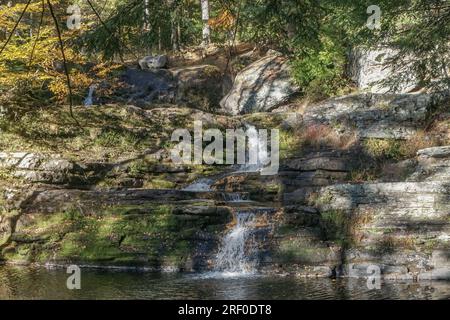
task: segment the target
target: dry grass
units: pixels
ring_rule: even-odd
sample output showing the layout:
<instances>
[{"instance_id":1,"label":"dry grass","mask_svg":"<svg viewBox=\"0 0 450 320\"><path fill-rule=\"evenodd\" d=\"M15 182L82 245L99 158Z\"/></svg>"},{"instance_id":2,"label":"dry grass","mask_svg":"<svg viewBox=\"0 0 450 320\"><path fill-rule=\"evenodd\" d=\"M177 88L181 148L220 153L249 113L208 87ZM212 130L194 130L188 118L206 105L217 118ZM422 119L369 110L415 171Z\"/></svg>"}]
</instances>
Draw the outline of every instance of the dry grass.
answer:
<instances>
[{"instance_id":1,"label":"dry grass","mask_svg":"<svg viewBox=\"0 0 450 320\"><path fill-rule=\"evenodd\" d=\"M349 180L354 183L372 182L377 180L379 171L378 168L366 168L368 169L355 170L350 172L349 175Z\"/></svg>"},{"instance_id":2,"label":"dry grass","mask_svg":"<svg viewBox=\"0 0 450 320\"><path fill-rule=\"evenodd\" d=\"M315 124L307 127L300 132L300 138L304 145L319 149L323 147L329 147L335 149L346 150L356 144L358 140L355 133L345 134L339 134L335 129L328 125L319 124Z\"/></svg>"},{"instance_id":3,"label":"dry grass","mask_svg":"<svg viewBox=\"0 0 450 320\"><path fill-rule=\"evenodd\" d=\"M395 237L393 236L384 236L383 238L379 240L377 244L378 250L379 251L386 253L392 253L396 251L397 250L406 250L404 249L414 250L415 248L415 243L414 239L410 236Z\"/></svg>"},{"instance_id":4,"label":"dry grass","mask_svg":"<svg viewBox=\"0 0 450 320\"><path fill-rule=\"evenodd\" d=\"M440 145L440 141L430 133L427 133L422 130L418 130L413 136L405 140L389 139L381 139L371 138L364 141L363 144L365 150L368 155L375 159L392 159L397 161L415 157L418 150L434 146Z\"/></svg>"},{"instance_id":5,"label":"dry grass","mask_svg":"<svg viewBox=\"0 0 450 320\"><path fill-rule=\"evenodd\" d=\"M441 145L450 145L450 115L448 112L447 114L443 114L436 118L434 122L430 126L428 132L433 135L434 138L439 141Z\"/></svg>"},{"instance_id":6,"label":"dry grass","mask_svg":"<svg viewBox=\"0 0 450 320\"><path fill-rule=\"evenodd\" d=\"M414 135L408 139L402 144L401 149L402 154L406 157L414 157L418 150L435 146L441 144L439 140L431 133L425 133L422 129Z\"/></svg>"}]
</instances>

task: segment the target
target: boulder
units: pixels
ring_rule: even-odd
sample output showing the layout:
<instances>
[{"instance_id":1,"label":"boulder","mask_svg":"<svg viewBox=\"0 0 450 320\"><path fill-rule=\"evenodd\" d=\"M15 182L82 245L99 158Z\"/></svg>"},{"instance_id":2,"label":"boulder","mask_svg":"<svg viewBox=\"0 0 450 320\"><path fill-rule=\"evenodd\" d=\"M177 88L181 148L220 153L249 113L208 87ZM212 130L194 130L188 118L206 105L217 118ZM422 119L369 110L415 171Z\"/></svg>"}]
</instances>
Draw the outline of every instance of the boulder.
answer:
<instances>
[{"instance_id":1,"label":"boulder","mask_svg":"<svg viewBox=\"0 0 450 320\"><path fill-rule=\"evenodd\" d=\"M226 113L235 115L240 114L269 111L288 100L290 96L299 90L290 75L290 68L287 59L280 54L274 51L269 51L266 56L249 65L237 74L231 91L224 97L220 103L222 110Z\"/></svg>"},{"instance_id":2,"label":"boulder","mask_svg":"<svg viewBox=\"0 0 450 320\"><path fill-rule=\"evenodd\" d=\"M172 74L169 70L162 69L146 70L132 69L130 68L125 71L121 78L121 79L125 85L121 91L117 93L128 103L140 106L156 101L165 102L170 102L174 99L175 83Z\"/></svg>"},{"instance_id":3,"label":"boulder","mask_svg":"<svg viewBox=\"0 0 450 320\"><path fill-rule=\"evenodd\" d=\"M220 71L217 67L210 65L199 65L173 69L171 71L176 83L175 103L180 104L186 104L192 107L208 111L218 107L222 93L222 75Z\"/></svg>"},{"instance_id":4,"label":"boulder","mask_svg":"<svg viewBox=\"0 0 450 320\"><path fill-rule=\"evenodd\" d=\"M127 103L139 106L144 106L149 103L169 103L184 104L196 108L208 111L219 106L219 100L222 95L222 79L220 70L216 67L211 65L198 65L171 69L155 69L149 70L127 69L122 76L122 80L125 85L121 92L118 92Z\"/></svg>"},{"instance_id":5,"label":"boulder","mask_svg":"<svg viewBox=\"0 0 450 320\"><path fill-rule=\"evenodd\" d=\"M393 48L384 47L375 49L367 49L357 48L353 49L349 57L349 65L348 72L350 77L355 83L358 89L374 93L404 93L412 91L418 84L418 80L411 67L408 72L398 71L393 70L393 68L386 63L395 56L396 52ZM381 82L391 77L395 77L399 83L397 87Z\"/></svg>"},{"instance_id":6,"label":"boulder","mask_svg":"<svg viewBox=\"0 0 450 320\"><path fill-rule=\"evenodd\" d=\"M168 59L166 55L157 55L155 56L147 56L139 60L139 65L143 70L148 69L156 69L163 68L167 65Z\"/></svg>"}]
</instances>

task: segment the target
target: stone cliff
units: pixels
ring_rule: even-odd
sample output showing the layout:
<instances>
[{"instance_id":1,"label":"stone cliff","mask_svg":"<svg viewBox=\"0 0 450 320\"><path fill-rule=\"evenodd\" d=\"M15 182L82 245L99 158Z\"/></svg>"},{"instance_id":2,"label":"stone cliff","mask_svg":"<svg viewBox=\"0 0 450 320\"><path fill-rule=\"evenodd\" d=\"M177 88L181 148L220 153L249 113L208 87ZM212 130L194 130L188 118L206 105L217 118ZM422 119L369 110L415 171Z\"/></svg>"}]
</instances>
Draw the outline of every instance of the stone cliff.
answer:
<instances>
[{"instance_id":1,"label":"stone cliff","mask_svg":"<svg viewBox=\"0 0 450 320\"><path fill-rule=\"evenodd\" d=\"M396 279L450 279L450 110L448 97L443 93L377 93L359 92L304 106L292 98L297 89L286 76L288 68L284 59L272 51L267 57L253 57L237 78L227 95L221 94L227 85L221 82L220 68L203 64L166 70L127 70L123 76L130 90L120 93L121 103L74 109L84 128L70 128L62 114L54 110L44 111L22 121L20 130L2 133L0 160L1 191L0 238L0 259L8 263L60 265L75 263L95 266L136 267L158 270L196 271L210 269L224 233L236 223L236 211L255 212L254 234L258 242L257 267L262 272L291 273L303 276L367 276L367 266L378 266L383 276ZM224 165L174 165L169 158L171 132L178 127L192 129L193 121L201 119L208 128L228 129L252 125L257 128L280 129L281 165L277 175L269 176ZM184 189L200 178L209 181L205 190ZM192 110L192 103L200 106Z\"/></svg>"}]
</instances>

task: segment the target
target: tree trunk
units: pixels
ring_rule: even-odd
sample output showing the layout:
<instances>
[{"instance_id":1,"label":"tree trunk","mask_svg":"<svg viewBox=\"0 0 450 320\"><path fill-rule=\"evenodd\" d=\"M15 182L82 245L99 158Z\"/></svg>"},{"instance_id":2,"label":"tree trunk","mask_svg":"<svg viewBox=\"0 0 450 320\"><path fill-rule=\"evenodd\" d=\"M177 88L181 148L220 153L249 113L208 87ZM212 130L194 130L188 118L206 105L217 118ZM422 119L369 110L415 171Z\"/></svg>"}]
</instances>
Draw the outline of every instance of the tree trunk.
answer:
<instances>
[{"instance_id":1,"label":"tree trunk","mask_svg":"<svg viewBox=\"0 0 450 320\"><path fill-rule=\"evenodd\" d=\"M171 19L171 39L173 50L174 51L179 51L179 42L177 28L177 21L178 19L177 14L178 10L176 9L175 9Z\"/></svg>"},{"instance_id":2,"label":"tree trunk","mask_svg":"<svg viewBox=\"0 0 450 320\"><path fill-rule=\"evenodd\" d=\"M30 22L29 37L32 38L33 36L33 13L30 13Z\"/></svg>"},{"instance_id":3,"label":"tree trunk","mask_svg":"<svg viewBox=\"0 0 450 320\"><path fill-rule=\"evenodd\" d=\"M158 49L160 53L162 50L162 43L161 32L161 28L159 25L158 30Z\"/></svg>"},{"instance_id":4,"label":"tree trunk","mask_svg":"<svg viewBox=\"0 0 450 320\"><path fill-rule=\"evenodd\" d=\"M179 13L177 23L177 33L178 45L181 49L182 45L182 26L181 26L183 18L183 8L181 5L178 10L179 10Z\"/></svg>"},{"instance_id":5,"label":"tree trunk","mask_svg":"<svg viewBox=\"0 0 450 320\"><path fill-rule=\"evenodd\" d=\"M166 0L166 2L167 6L170 11L170 24L171 38L172 50L175 51L179 51L180 47L179 45L179 41L177 29L178 22L180 18L179 15L180 2L179 1L171 0Z\"/></svg>"},{"instance_id":6,"label":"tree trunk","mask_svg":"<svg viewBox=\"0 0 450 320\"><path fill-rule=\"evenodd\" d=\"M149 8L149 0L145 0L144 3L144 25L143 30L146 31L150 31L150 24L149 19L150 15Z\"/></svg>"},{"instance_id":7,"label":"tree trunk","mask_svg":"<svg viewBox=\"0 0 450 320\"><path fill-rule=\"evenodd\" d=\"M210 42L210 27L208 22L209 20L209 0L201 0L202 22L203 21L202 41L202 45L208 45Z\"/></svg>"}]
</instances>

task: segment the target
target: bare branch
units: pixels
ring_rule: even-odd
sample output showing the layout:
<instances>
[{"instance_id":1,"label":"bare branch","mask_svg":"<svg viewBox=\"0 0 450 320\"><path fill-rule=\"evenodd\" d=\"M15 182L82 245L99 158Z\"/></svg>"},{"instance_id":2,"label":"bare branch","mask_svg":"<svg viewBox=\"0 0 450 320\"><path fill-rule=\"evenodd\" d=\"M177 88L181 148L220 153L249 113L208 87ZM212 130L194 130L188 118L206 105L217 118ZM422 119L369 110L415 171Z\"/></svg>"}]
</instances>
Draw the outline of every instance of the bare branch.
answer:
<instances>
[{"instance_id":1,"label":"bare branch","mask_svg":"<svg viewBox=\"0 0 450 320\"><path fill-rule=\"evenodd\" d=\"M7 40L4 44L0 51L0 55L4 50L11 39L15 31L23 17L25 13L31 2L31 0L28 0L28 1L18 20L15 25L9 36Z\"/></svg>"},{"instance_id":2,"label":"bare branch","mask_svg":"<svg viewBox=\"0 0 450 320\"><path fill-rule=\"evenodd\" d=\"M61 51L63 60L64 70L66 75L67 85L69 92L70 111L70 115L75 121L78 125L79 125L78 121L76 119L73 114L73 100L71 83L65 55L64 46L61 35L60 27L59 26L58 21L54 13L53 7L50 0L46 0L49 6L50 12L54 21L57 33Z\"/></svg>"},{"instance_id":3,"label":"bare branch","mask_svg":"<svg viewBox=\"0 0 450 320\"><path fill-rule=\"evenodd\" d=\"M43 22L44 15L45 11L45 0L42 0L42 10L41 14L40 21L37 32L35 40L33 46L30 56L29 61L29 66L30 68L34 57L35 48L40 37L40 33Z\"/></svg>"}]
</instances>

